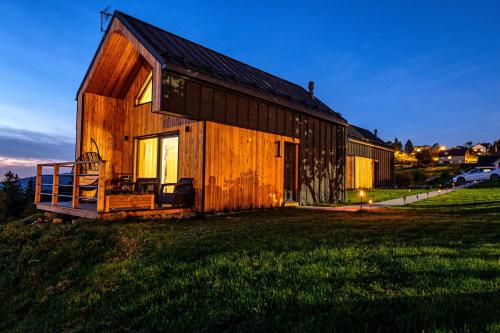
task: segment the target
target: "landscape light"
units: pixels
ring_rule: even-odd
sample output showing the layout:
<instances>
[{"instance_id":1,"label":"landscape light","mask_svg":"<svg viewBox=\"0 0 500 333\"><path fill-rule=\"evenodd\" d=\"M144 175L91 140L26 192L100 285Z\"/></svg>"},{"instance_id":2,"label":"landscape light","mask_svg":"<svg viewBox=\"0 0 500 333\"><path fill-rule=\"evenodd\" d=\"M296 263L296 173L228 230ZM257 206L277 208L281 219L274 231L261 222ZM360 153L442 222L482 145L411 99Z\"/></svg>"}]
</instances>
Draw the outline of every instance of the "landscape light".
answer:
<instances>
[{"instance_id":1,"label":"landscape light","mask_svg":"<svg viewBox=\"0 0 500 333\"><path fill-rule=\"evenodd\" d=\"M360 199L360 212L362 212L363 199L364 195L365 194L363 190L362 189L359 193Z\"/></svg>"}]
</instances>

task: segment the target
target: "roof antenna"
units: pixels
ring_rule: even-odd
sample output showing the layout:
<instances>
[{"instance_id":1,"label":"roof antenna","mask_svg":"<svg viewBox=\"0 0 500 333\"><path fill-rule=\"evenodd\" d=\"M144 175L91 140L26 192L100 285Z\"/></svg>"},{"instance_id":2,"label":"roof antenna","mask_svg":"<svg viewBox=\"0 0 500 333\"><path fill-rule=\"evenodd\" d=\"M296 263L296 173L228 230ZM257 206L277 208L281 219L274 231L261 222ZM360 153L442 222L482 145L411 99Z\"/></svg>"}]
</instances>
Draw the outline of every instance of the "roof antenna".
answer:
<instances>
[{"instance_id":1,"label":"roof antenna","mask_svg":"<svg viewBox=\"0 0 500 333\"><path fill-rule=\"evenodd\" d=\"M101 32L105 32L105 26L107 23L107 22L112 15L113 14L109 11L111 6L109 4L106 8L100 11L100 30Z\"/></svg>"}]
</instances>

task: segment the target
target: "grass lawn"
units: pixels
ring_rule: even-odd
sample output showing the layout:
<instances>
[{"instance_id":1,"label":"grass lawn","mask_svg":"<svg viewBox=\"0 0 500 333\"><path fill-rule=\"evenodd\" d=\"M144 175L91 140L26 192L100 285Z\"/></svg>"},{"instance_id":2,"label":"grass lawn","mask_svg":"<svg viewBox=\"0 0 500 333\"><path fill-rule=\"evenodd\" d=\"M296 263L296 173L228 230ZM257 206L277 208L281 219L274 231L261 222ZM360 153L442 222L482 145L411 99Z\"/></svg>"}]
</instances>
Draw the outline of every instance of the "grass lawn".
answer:
<instances>
[{"instance_id":1,"label":"grass lawn","mask_svg":"<svg viewBox=\"0 0 500 333\"><path fill-rule=\"evenodd\" d=\"M406 196L429 192L433 190L411 189L411 192L407 189L373 189L371 190L364 190L366 196L363 198L363 202L367 203L370 198L373 202L377 202L399 198ZM351 204L360 204L359 190L347 190L346 193L346 203Z\"/></svg>"},{"instance_id":2,"label":"grass lawn","mask_svg":"<svg viewBox=\"0 0 500 333\"><path fill-rule=\"evenodd\" d=\"M483 331L500 332L500 187L486 187L460 191L418 203L414 207L365 213L315 212L293 208L179 221L126 222L109 224L90 222L56 225L45 224L28 226L21 221L0 227L0 331L169 331L173 332L204 331L208 332L265 331L299 332L338 331L398 332L403 331Z\"/></svg>"}]
</instances>

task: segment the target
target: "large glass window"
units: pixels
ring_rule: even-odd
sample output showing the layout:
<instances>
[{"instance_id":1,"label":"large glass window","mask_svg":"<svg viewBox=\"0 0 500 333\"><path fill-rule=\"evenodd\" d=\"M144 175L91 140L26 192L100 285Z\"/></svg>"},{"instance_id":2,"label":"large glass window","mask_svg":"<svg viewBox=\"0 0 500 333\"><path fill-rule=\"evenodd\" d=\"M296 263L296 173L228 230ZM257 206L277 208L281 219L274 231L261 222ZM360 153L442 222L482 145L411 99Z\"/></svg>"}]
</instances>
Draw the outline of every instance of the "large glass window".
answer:
<instances>
[{"instance_id":1,"label":"large glass window","mask_svg":"<svg viewBox=\"0 0 500 333\"><path fill-rule=\"evenodd\" d=\"M142 138L137 140L136 164L137 169L136 174L137 178L154 178L159 180L161 184L175 184L178 180L178 161L179 139L178 135L167 135L148 138ZM174 185L164 186L162 190L166 193L173 193Z\"/></svg>"},{"instance_id":2,"label":"large glass window","mask_svg":"<svg viewBox=\"0 0 500 333\"><path fill-rule=\"evenodd\" d=\"M156 136L155 138L139 139L138 141L137 162L137 178L157 178L158 154L158 139Z\"/></svg>"},{"instance_id":3,"label":"large glass window","mask_svg":"<svg viewBox=\"0 0 500 333\"><path fill-rule=\"evenodd\" d=\"M147 77L140 89L135 100L135 105L139 105L152 102L152 72L150 72Z\"/></svg>"}]
</instances>

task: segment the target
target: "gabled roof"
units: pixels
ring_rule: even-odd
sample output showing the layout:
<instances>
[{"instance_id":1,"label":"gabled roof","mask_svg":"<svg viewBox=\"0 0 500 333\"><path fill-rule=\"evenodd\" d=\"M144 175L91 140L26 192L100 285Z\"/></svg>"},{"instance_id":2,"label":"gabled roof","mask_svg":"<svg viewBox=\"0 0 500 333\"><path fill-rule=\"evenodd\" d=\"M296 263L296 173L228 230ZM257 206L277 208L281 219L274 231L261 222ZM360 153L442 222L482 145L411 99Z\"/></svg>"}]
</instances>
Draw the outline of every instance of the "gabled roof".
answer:
<instances>
[{"instance_id":1,"label":"gabled roof","mask_svg":"<svg viewBox=\"0 0 500 333\"><path fill-rule=\"evenodd\" d=\"M366 129L349 124L348 128L347 129L347 133L348 137L368 142L373 144L380 145L385 147L389 147L387 144L372 132Z\"/></svg>"},{"instance_id":2,"label":"gabled roof","mask_svg":"<svg viewBox=\"0 0 500 333\"><path fill-rule=\"evenodd\" d=\"M307 108L319 111L345 124L345 121L340 114L334 111L315 97L311 96L307 90L300 86L210 49L140 20L116 10L114 15L122 21L132 33L138 34L138 39L142 41L144 45L157 59L162 64L172 64L194 72L193 77L197 73L202 73L260 93L264 93L272 97L282 98Z\"/></svg>"}]
</instances>

